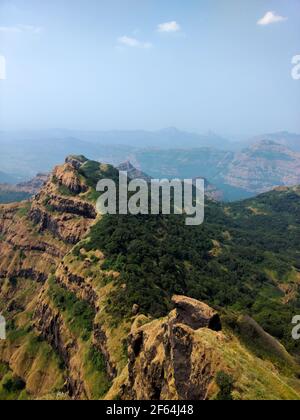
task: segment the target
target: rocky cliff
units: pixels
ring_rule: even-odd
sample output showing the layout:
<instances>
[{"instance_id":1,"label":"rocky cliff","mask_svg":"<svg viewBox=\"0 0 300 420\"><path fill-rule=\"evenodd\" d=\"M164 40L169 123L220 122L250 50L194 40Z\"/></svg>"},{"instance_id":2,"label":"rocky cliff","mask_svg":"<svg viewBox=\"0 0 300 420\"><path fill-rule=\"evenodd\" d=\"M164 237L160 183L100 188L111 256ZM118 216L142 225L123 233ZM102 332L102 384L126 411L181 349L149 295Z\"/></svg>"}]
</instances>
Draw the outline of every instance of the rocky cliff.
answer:
<instances>
[{"instance_id":1,"label":"rocky cliff","mask_svg":"<svg viewBox=\"0 0 300 420\"><path fill-rule=\"evenodd\" d=\"M152 400L203 400L214 399L218 397L217 375L221 372L232 378L234 385L231 398L256 400L261 398L263 392L264 399L298 399L300 394L288 387L289 379L282 376L272 363L263 362L261 358L255 356L243 342L243 336L234 334L229 330L227 324L222 328L220 317L216 312L203 303L183 296L174 296L173 301L175 308L167 317L159 320L148 320L143 316L137 317L133 323L128 342L128 375L122 378L122 382L116 382L106 397L112 398L117 394L120 398L127 399ZM268 349L275 347L280 358L293 366L293 361L282 346L277 341L267 336L261 328L251 319L241 317L236 323L236 327L240 332L246 328L251 329L254 341L264 339L268 339Z\"/></svg>"}]
</instances>

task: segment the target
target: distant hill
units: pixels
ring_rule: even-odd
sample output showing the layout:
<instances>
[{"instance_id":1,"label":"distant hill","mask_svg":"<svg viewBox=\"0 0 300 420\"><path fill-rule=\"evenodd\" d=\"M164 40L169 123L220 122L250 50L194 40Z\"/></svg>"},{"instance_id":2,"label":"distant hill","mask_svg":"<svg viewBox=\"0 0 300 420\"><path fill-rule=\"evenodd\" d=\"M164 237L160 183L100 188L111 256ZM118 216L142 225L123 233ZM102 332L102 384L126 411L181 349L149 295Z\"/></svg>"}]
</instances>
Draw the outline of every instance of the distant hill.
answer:
<instances>
[{"instance_id":1,"label":"distant hill","mask_svg":"<svg viewBox=\"0 0 300 420\"><path fill-rule=\"evenodd\" d=\"M206 178L223 191L225 200L231 201L248 198L257 194L271 190L278 186L289 186L300 184L300 153L295 152L283 145L265 139L239 152L228 152L205 148L188 150L178 149L158 152L154 150L137 151L136 158L138 163L141 168L152 176L160 178L167 177L191 178L198 174Z\"/></svg>"},{"instance_id":2,"label":"distant hill","mask_svg":"<svg viewBox=\"0 0 300 420\"><path fill-rule=\"evenodd\" d=\"M15 185L7 184L0 184L0 203L3 204L18 202L27 199L36 194L37 194L46 182L49 175L47 174L40 173L30 181L21 183Z\"/></svg>"},{"instance_id":3,"label":"distant hill","mask_svg":"<svg viewBox=\"0 0 300 420\"><path fill-rule=\"evenodd\" d=\"M120 171L128 172L127 173L128 177L133 180L136 179L141 179L147 181L145 182L150 182L152 178L140 170L136 168L132 165L130 161L128 161L121 164L116 168Z\"/></svg>"},{"instance_id":4,"label":"distant hill","mask_svg":"<svg viewBox=\"0 0 300 420\"><path fill-rule=\"evenodd\" d=\"M290 186L300 184L300 153L294 152L284 145L268 140L263 140L246 149L239 153L235 154L234 158L224 170L221 174L226 184L252 192L256 194L268 191L277 186Z\"/></svg>"},{"instance_id":5,"label":"distant hill","mask_svg":"<svg viewBox=\"0 0 300 420\"><path fill-rule=\"evenodd\" d=\"M141 171L137 169L128 161L118 166L117 169L121 171L126 171L130 179L142 179L148 182L150 182L153 178ZM218 201L222 201L224 198L223 192L220 190L214 185L209 182L206 178L201 177L197 177L193 179L196 181L196 179L204 179L205 185L205 192L207 197L213 200Z\"/></svg>"},{"instance_id":6,"label":"distant hill","mask_svg":"<svg viewBox=\"0 0 300 420\"><path fill-rule=\"evenodd\" d=\"M256 137L250 141L251 144L256 143L263 141L271 141L284 145L292 150L296 152L300 152L300 134L295 134L284 131L282 132L267 134L260 136Z\"/></svg>"}]
</instances>

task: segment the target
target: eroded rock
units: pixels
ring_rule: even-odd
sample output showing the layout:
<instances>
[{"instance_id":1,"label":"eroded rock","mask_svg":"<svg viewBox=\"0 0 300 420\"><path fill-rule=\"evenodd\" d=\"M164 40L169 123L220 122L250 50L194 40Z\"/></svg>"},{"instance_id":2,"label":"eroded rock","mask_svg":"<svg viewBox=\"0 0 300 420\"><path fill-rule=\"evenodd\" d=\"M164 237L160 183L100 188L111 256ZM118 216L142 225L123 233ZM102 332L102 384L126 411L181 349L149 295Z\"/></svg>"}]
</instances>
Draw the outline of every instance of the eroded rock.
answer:
<instances>
[{"instance_id":1,"label":"eroded rock","mask_svg":"<svg viewBox=\"0 0 300 420\"><path fill-rule=\"evenodd\" d=\"M201 330L211 331L218 340L218 334L222 340L224 335L219 332L221 328L221 322L218 314L211 308L202 302L182 296L174 296L173 301L175 308L165 320L155 320L139 327L137 321L133 326L128 342L128 354L129 358L128 371L128 383L124 385L121 391L121 397L125 399L158 400L206 400L216 373L222 361L214 355L214 351L205 344L198 335Z\"/></svg>"},{"instance_id":2,"label":"eroded rock","mask_svg":"<svg viewBox=\"0 0 300 420\"><path fill-rule=\"evenodd\" d=\"M204 303L188 297L182 296L175 296L171 299L175 306L176 312L176 323L181 323L186 325L190 327L195 330L206 327L215 331L221 331L222 329L220 318L217 312Z\"/></svg>"}]
</instances>

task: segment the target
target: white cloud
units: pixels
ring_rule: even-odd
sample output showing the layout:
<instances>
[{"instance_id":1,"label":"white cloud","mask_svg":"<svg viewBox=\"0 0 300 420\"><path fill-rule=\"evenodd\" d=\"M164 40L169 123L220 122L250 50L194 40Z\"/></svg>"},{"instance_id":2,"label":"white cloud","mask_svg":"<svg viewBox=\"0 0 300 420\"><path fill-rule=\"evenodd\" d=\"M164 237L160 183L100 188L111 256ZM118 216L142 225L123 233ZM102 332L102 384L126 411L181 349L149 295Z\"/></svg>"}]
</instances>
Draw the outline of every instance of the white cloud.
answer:
<instances>
[{"instance_id":1,"label":"white cloud","mask_svg":"<svg viewBox=\"0 0 300 420\"><path fill-rule=\"evenodd\" d=\"M175 21L170 21L172 22L166 22L158 25L158 32L165 32L167 33L178 32L181 30L181 26Z\"/></svg>"},{"instance_id":2,"label":"white cloud","mask_svg":"<svg viewBox=\"0 0 300 420\"><path fill-rule=\"evenodd\" d=\"M277 14L273 11L269 11L256 23L259 25L264 26L268 25L285 21L289 18L285 17L284 17Z\"/></svg>"},{"instance_id":3,"label":"white cloud","mask_svg":"<svg viewBox=\"0 0 300 420\"><path fill-rule=\"evenodd\" d=\"M0 26L0 33L7 33L5 34L12 33L28 33L37 34L41 32L42 30L42 28L37 26L29 25L17 24L19 25L9 26Z\"/></svg>"},{"instance_id":4,"label":"white cloud","mask_svg":"<svg viewBox=\"0 0 300 420\"><path fill-rule=\"evenodd\" d=\"M127 36L123 36L119 38L118 39L118 43L124 46L125 46L133 48L143 48L145 49L153 47L151 46L153 45L149 42L142 42L135 38Z\"/></svg>"}]
</instances>

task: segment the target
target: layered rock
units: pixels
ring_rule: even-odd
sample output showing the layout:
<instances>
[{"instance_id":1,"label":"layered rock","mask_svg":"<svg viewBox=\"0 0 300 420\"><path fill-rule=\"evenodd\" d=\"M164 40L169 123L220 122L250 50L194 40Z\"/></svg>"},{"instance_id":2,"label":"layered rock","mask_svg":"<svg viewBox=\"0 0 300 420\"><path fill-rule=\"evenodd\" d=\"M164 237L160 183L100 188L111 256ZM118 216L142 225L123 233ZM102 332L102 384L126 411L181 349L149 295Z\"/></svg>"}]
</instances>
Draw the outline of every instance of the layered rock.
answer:
<instances>
[{"instance_id":1,"label":"layered rock","mask_svg":"<svg viewBox=\"0 0 300 420\"><path fill-rule=\"evenodd\" d=\"M39 194L34 198L29 216L31 220L37 227L40 233L48 231L56 237L69 244L76 244L81 238L86 233L96 217L96 213L95 206L80 197L80 193L84 193L88 190L88 186L80 178L78 174L78 166L82 163L74 158L68 159L66 164L56 167L51 178ZM64 190L60 191L63 186Z\"/></svg>"},{"instance_id":2,"label":"layered rock","mask_svg":"<svg viewBox=\"0 0 300 420\"><path fill-rule=\"evenodd\" d=\"M211 386L220 361L214 358L212 352L198 340L196 331L202 328L218 331L222 330L219 316L214 310L203 303L196 300L181 296L174 296L172 300L175 305L175 309L164 321L154 321L142 327L138 327L138 320L133 327L129 340L129 363L128 367L129 375L129 382L124 388L124 398L148 400L172 399L189 400L202 400L207 398ZM216 339L222 339L224 335L214 332Z\"/></svg>"},{"instance_id":3,"label":"layered rock","mask_svg":"<svg viewBox=\"0 0 300 420\"><path fill-rule=\"evenodd\" d=\"M67 188L71 193L75 194L79 194L87 191L88 189L87 185L81 180L77 172L77 171L82 163L74 158L70 158L72 157L66 159L65 165L56 167L54 170L53 175L55 181L59 186L63 186Z\"/></svg>"},{"instance_id":4,"label":"layered rock","mask_svg":"<svg viewBox=\"0 0 300 420\"><path fill-rule=\"evenodd\" d=\"M0 344L0 359L9 363L12 370L26 382L28 391L37 396L44 395L54 389L57 383L61 381L61 372L56 354L66 367L65 385L62 389L74 397L86 398L82 380L81 362L78 358L78 342L69 331L60 313L53 306L49 300L47 279L56 269L71 249L88 231L95 219L96 213L94 205L81 197L80 194L75 195L75 191L83 193L89 189L79 177L77 160L73 159L56 168L39 193L30 201L10 205L0 206L0 281L1 311L6 311L7 320L19 331L29 330L15 342L8 341ZM32 366L26 361L28 368L23 370L20 361L27 358L27 348L31 340L41 340L41 346L49 345L53 350L53 362L38 369L33 357ZM27 314L31 314L32 322L28 320ZM82 297L88 299L92 296L88 294ZM43 375L49 378L47 382L43 380ZM35 356L37 361L41 356Z\"/></svg>"}]
</instances>

